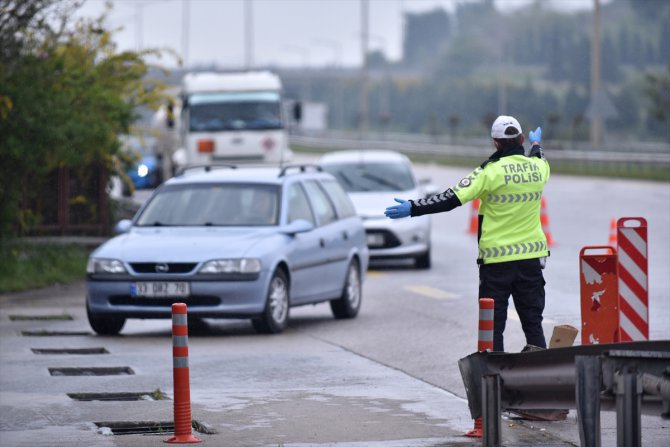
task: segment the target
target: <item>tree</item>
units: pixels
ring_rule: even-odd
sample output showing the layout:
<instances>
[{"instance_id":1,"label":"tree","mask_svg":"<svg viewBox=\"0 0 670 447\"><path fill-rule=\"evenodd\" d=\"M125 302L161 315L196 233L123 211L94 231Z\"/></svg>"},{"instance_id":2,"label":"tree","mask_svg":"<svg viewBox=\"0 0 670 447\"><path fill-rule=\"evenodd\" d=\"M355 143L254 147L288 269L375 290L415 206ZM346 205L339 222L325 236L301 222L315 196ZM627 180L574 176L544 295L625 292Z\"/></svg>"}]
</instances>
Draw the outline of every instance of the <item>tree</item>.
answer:
<instances>
[{"instance_id":1,"label":"tree","mask_svg":"<svg viewBox=\"0 0 670 447\"><path fill-rule=\"evenodd\" d=\"M650 116L656 120L667 125L668 134L667 135L668 141L670 141L670 61L666 71L656 73L652 72L646 74L645 79L646 83L645 88L645 92L651 103Z\"/></svg>"},{"instance_id":2,"label":"tree","mask_svg":"<svg viewBox=\"0 0 670 447\"><path fill-rule=\"evenodd\" d=\"M70 23L71 9L54 10L54 2L46 0L4 1L0 17L2 45L0 65L0 83L3 87L2 107L0 117L0 175L3 179L3 187L0 191L0 232L7 233L29 224L28 215L20 209L19 200L34 199L38 201L45 191L47 174L60 166L85 173L92 163L102 163L113 171L120 147L119 136L128 133L135 118L135 107L142 105L157 107L162 98L162 85L143 79L148 69L143 58L157 51L117 53L110 34L103 26L104 17ZM43 18L55 12L60 19L60 28L54 28ZM40 215L31 217L39 221Z\"/></svg>"},{"instance_id":3,"label":"tree","mask_svg":"<svg viewBox=\"0 0 670 447\"><path fill-rule=\"evenodd\" d=\"M403 51L403 61L407 66L416 67L428 65L432 64L434 60L440 53L447 42L451 34L450 30L449 15L443 10L439 8L425 13L406 13L405 17Z\"/></svg>"}]
</instances>

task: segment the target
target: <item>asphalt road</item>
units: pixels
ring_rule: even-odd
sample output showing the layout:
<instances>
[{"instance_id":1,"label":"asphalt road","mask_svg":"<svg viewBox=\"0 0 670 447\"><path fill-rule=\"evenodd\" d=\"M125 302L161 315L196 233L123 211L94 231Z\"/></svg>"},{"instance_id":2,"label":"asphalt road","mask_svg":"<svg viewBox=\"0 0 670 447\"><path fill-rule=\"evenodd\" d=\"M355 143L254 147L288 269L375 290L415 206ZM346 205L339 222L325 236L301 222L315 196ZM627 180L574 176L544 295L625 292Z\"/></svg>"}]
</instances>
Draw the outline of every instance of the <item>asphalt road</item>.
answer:
<instances>
[{"instance_id":1,"label":"asphalt road","mask_svg":"<svg viewBox=\"0 0 670 447\"><path fill-rule=\"evenodd\" d=\"M202 326L191 326L189 336L192 417L218 433L197 435L211 446L441 446L480 445L480 441L461 436L472 426L456 361L476 350L477 308L476 241L468 232L469 206L433 217L433 268L428 271L415 270L403 264L374 264L365 282L363 308L357 320L334 321L326 304L293 309L289 331L279 336L256 336L247 321L208 321ZM104 401L83 402L71 399L66 393L150 392L159 389L172 398L170 322L129 320L120 337L95 337L85 321L83 284L0 296L0 446L162 446L167 433L105 436L97 427L141 421L172 421L172 400ZM670 339L670 201L670 184L554 176L545 192L554 244L545 274L547 282L546 336L555 324L580 325L579 268L578 253L582 246L606 244L608 240L610 218L644 216L649 224L650 333L652 339ZM504 445L579 445L575 415L573 411L565 422L542 423L504 419L503 427ZM670 446L670 424L657 417L643 416L643 445ZM48 369L63 367L129 367L133 374L106 376L52 376ZM420 166L420 177L431 176L436 184L450 187L468 172L464 169ZM506 333L506 351L516 352L526 345L518 321L512 309ZM602 413L603 445L616 445L614 414ZM89 354L34 353L33 349L65 349L89 349ZM23 320L16 317L69 315L73 320Z\"/></svg>"}]
</instances>

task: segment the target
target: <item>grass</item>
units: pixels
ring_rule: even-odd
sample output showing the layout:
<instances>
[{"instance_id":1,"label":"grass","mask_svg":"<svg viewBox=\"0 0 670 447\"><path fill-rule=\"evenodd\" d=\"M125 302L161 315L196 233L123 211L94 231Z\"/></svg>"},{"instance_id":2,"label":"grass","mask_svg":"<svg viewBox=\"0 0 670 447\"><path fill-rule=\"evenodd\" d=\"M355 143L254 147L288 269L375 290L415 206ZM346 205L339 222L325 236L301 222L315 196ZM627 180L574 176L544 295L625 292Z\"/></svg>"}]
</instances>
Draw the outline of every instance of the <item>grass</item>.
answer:
<instances>
[{"instance_id":1,"label":"grass","mask_svg":"<svg viewBox=\"0 0 670 447\"><path fill-rule=\"evenodd\" d=\"M16 242L0 243L0 293L20 291L44 287L55 284L64 284L84 279L87 260L90 251L88 247L76 245L47 245L25 244Z\"/></svg>"}]
</instances>

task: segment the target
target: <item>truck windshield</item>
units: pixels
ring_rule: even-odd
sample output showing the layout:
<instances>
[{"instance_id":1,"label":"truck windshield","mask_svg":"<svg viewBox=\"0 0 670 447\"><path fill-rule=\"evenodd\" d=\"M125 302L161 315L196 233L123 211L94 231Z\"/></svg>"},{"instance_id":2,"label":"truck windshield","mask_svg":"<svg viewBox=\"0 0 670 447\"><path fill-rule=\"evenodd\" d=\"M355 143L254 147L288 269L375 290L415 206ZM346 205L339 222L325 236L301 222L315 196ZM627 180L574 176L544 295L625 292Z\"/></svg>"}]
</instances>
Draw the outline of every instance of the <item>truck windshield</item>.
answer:
<instances>
[{"instance_id":1,"label":"truck windshield","mask_svg":"<svg viewBox=\"0 0 670 447\"><path fill-rule=\"evenodd\" d=\"M280 95L276 92L231 92L229 93L206 93L194 94L189 97L189 129L196 132L202 131L251 130L282 129L280 109Z\"/></svg>"}]
</instances>

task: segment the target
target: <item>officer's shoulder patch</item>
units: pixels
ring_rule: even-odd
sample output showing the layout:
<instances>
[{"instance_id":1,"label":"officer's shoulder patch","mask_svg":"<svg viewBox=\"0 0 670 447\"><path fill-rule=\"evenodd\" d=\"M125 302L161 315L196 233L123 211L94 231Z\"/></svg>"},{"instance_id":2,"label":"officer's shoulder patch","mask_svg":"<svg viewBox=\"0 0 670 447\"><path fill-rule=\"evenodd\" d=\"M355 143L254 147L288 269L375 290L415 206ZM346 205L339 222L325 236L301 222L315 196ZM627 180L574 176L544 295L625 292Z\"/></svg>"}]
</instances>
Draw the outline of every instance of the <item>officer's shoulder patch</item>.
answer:
<instances>
[{"instance_id":1,"label":"officer's shoulder patch","mask_svg":"<svg viewBox=\"0 0 670 447\"><path fill-rule=\"evenodd\" d=\"M468 177L464 178L457 184L461 187L466 187L470 186L471 182L471 181Z\"/></svg>"}]
</instances>

